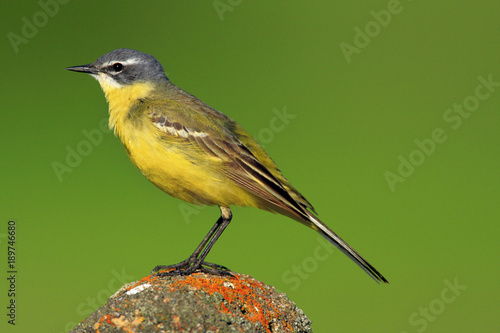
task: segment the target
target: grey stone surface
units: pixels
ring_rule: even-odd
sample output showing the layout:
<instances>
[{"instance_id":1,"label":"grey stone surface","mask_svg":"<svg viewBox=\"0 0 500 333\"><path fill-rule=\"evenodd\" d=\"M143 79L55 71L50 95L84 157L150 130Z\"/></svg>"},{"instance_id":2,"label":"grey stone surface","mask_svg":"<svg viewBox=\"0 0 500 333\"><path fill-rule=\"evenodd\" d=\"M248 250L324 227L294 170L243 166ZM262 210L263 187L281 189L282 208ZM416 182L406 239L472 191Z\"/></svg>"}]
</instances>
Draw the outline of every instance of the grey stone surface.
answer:
<instances>
[{"instance_id":1,"label":"grey stone surface","mask_svg":"<svg viewBox=\"0 0 500 333\"><path fill-rule=\"evenodd\" d=\"M179 332L311 332L310 321L302 311L282 293L277 293L274 287L270 287L246 275L231 273L235 276L220 276L201 273L197 273L187 276L147 277L139 281L125 285L116 293L108 299L107 303L74 328L72 332Z\"/></svg>"}]
</instances>

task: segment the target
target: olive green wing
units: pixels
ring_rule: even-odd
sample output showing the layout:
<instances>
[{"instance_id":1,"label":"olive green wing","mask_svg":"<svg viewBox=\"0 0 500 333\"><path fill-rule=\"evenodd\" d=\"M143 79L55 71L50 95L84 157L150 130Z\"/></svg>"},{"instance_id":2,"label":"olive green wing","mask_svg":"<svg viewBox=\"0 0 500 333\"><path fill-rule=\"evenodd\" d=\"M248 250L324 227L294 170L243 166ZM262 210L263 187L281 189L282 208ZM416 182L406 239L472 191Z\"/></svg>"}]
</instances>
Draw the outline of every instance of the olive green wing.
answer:
<instances>
[{"instance_id":1,"label":"olive green wing","mask_svg":"<svg viewBox=\"0 0 500 333\"><path fill-rule=\"evenodd\" d=\"M312 205L296 191L282 175L276 165L268 155L248 133L238 124L223 114L205 105L198 103L186 104L171 100L155 100L144 105L144 110L151 122L167 143L185 145L190 148L190 158L198 158L204 161L211 159L212 166L232 180L237 185L277 207L279 211L286 211L299 220L309 220L306 208L312 209Z\"/></svg>"},{"instance_id":2,"label":"olive green wing","mask_svg":"<svg viewBox=\"0 0 500 333\"><path fill-rule=\"evenodd\" d=\"M317 214L314 208L310 202L297 190L291 185L289 181L285 178L276 164L262 147L257 143L255 139L246 132L240 125L236 123L235 125L234 132L240 141L244 142L245 145L252 153L273 175L284 187L290 194L294 200L301 204L304 208L309 209L315 214Z\"/></svg>"}]
</instances>

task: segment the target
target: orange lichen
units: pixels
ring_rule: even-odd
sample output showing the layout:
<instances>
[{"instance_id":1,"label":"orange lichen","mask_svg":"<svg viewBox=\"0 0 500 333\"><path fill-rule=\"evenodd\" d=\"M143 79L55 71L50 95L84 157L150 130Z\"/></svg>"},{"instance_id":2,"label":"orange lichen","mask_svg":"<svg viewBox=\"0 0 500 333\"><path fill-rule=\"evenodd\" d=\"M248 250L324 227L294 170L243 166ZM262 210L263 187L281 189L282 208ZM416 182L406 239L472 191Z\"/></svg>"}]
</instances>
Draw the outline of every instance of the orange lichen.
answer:
<instances>
[{"instance_id":1,"label":"orange lichen","mask_svg":"<svg viewBox=\"0 0 500 333\"><path fill-rule=\"evenodd\" d=\"M177 281L171 284L170 289L173 290L187 285L198 290L202 290L212 295L216 292L220 294L229 304L233 304L237 302L244 304L243 309L240 309L244 317L253 323L259 321L268 332L270 332L269 327L270 320L274 317L272 312L278 312L271 304L264 295L265 291L263 284L257 281L243 278L239 276L227 277L214 276L209 279L201 277L197 274L193 274L180 281ZM219 306L222 312L231 313L231 311L221 302ZM263 291L258 295L253 291L257 289ZM265 298L261 302L257 298ZM266 303L267 310L262 306Z\"/></svg>"},{"instance_id":2,"label":"orange lichen","mask_svg":"<svg viewBox=\"0 0 500 333\"><path fill-rule=\"evenodd\" d=\"M159 278L158 277L153 275L150 275L145 277L136 283L126 288L125 291L128 291L140 285L147 283L152 284L156 284L159 282Z\"/></svg>"},{"instance_id":3,"label":"orange lichen","mask_svg":"<svg viewBox=\"0 0 500 333\"><path fill-rule=\"evenodd\" d=\"M171 291L185 287L191 288L204 291L211 295L217 292L225 299L217 305L221 312L236 315L225 305L229 304L235 306L239 304L241 313L246 319L253 323L260 322L267 332L271 332L269 325L272 319L277 317L278 311L267 297L268 292L264 285L260 282L244 276L236 275L230 277L224 276L211 276L208 279L204 273L194 273L179 280L171 283L169 287ZM124 290L128 291L139 286L148 283L154 286L162 283L159 277L154 275L149 275ZM291 328L289 323L282 322L283 327ZM172 323L179 328L181 323ZM113 324L118 324L114 320ZM110 319L106 318L109 323Z\"/></svg>"},{"instance_id":4,"label":"orange lichen","mask_svg":"<svg viewBox=\"0 0 500 333\"><path fill-rule=\"evenodd\" d=\"M99 329L100 327L104 322L105 321L111 325L113 325L113 324L110 319L111 319L111 316L109 315L105 315L101 317L98 322L94 325L94 329L95 329L97 333L99 333Z\"/></svg>"}]
</instances>

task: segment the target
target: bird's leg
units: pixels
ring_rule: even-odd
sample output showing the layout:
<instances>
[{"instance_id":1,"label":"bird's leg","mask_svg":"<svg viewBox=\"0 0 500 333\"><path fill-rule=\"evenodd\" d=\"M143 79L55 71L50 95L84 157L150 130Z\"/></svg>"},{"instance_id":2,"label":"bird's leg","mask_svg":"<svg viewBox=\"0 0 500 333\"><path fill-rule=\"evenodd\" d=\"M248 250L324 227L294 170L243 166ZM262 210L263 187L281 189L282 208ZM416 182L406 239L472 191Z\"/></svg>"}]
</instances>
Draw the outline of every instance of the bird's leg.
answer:
<instances>
[{"instance_id":1,"label":"bird's leg","mask_svg":"<svg viewBox=\"0 0 500 333\"><path fill-rule=\"evenodd\" d=\"M224 266L206 262L204 260L217 240L228 225L231 222L232 214L228 207L220 207L221 211L221 216L207 234L200 244L189 258L177 264L171 265L159 265L154 268L151 273L157 276L180 275L188 275L198 270L209 273L221 275L231 275L228 269ZM161 270L166 270L162 272L158 272Z\"/></svg>"}]
</instances>

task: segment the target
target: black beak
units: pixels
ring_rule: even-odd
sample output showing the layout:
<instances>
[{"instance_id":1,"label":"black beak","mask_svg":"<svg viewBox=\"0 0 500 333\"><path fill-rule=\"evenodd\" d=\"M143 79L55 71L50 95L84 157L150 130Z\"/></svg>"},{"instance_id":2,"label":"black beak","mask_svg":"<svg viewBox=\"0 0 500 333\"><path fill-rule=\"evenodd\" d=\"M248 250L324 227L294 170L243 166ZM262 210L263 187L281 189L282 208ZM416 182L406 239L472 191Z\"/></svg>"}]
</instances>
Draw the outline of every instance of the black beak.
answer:
<instances>
[{"instance_id":1,"label":"black beak","mask_svg":"<svg viewBox=\"0 0 500 333\"><path fill-rule=\"evenodd\" d=\"M87 64L89 65L74 66L66 68L64 69L76 72L88 73L89 74L97 74L98 72L98 70L91 65L93 64Z\"/></svg>"}]
</instances>

